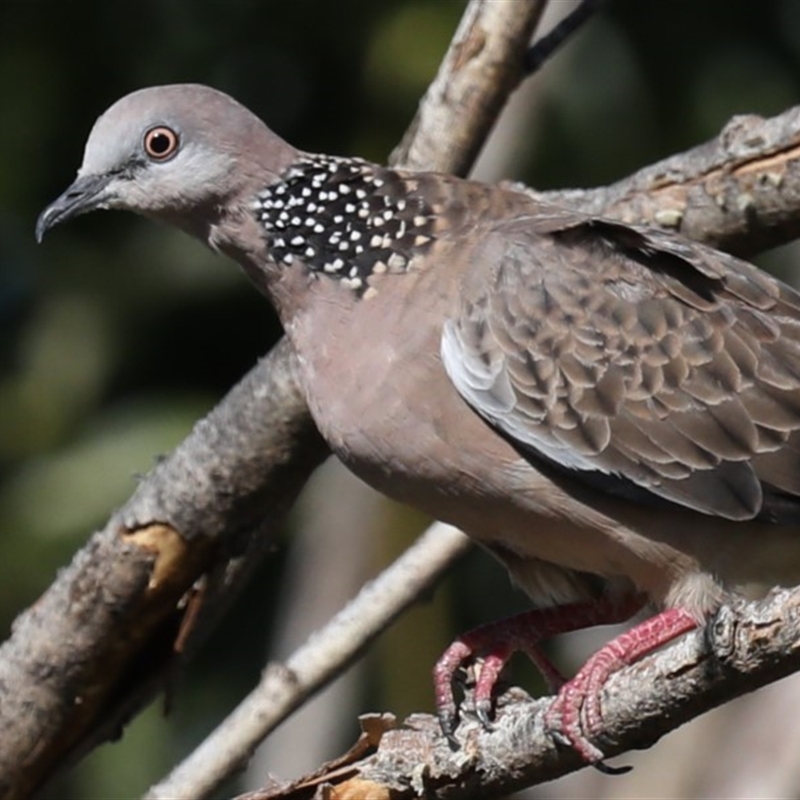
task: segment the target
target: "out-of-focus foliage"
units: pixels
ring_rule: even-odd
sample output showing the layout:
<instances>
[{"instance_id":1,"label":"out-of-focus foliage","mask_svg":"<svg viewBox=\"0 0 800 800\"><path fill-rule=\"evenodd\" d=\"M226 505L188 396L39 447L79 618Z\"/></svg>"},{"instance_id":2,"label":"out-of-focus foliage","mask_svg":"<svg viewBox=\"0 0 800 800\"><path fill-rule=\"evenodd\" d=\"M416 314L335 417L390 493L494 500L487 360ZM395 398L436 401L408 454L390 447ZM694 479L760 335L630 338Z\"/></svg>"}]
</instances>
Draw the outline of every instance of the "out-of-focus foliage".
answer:
<instances>
[{"instance_id":1,"label":"out-of-focus foliage","mask_svg":"<svg viewBox=\"0 0 800 800\"><path fill-rule=\"evenodd\" d=\"M157 454L167 452L280 334L273 315L236 269L180 234L122 214L96 214L52 231L43 247L35 247L32 228L38 211L67 185L79 163L85 137L95 117L118 96L145 85L183 81L207 82L234 95L300 148L384 159L405 128L464 8L461 0L111 0L3 0L0 4L0 525L0 627L5 635L16 613L46 588L55 571L126 496ZM735 113L772 114L800 101L800 4L795 0L661 0L610 0L604 12L538 78L542 98L527 124L532 146L509 174L543 188L609 182L650 161L710 137ZM164 722L155 706L131 727L122 743L104 747L58 787L62 797L134 797L206 731L256 678L282 559L278 555L242 600L218 639L185 679L172 720ZM524 605L506 586L505 576L481 555L469 560L451 585L458 611L452 631ZM385 697L410 696L400 669L375 678L364 708L384 708Z\"/></svg>"}]
</instances>

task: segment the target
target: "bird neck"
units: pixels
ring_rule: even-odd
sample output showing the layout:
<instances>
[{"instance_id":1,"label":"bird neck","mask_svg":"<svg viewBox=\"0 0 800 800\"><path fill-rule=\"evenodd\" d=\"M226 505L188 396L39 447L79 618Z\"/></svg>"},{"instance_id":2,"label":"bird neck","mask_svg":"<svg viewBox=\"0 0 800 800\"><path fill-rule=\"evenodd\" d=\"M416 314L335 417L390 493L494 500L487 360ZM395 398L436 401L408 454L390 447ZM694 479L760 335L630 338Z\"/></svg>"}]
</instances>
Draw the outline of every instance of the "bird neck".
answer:
<instances>
[{"instance_id":1,"label":"bird neck","mask_svg":"<svg viewBox=\"0 0 800 800\"><path fill-rule=\"evenodd\" d=\"M373 278L380 275L404 273L413 268L416 259L426 254L436 240L437 213L419 189L419 181L412 176L356 159L309 155L300 158L281 175L280 180L260 190L252 207L265 235L268 254L278 271L300 267L305 272L336 283L360 295L368 293Z\"/></svg>"},{"instance_id":2,"label":"bird neck","mask_svg":"<svg viewBox=\"0 0 800 800\"><path fill-rule=\"evenodd\" d=\"M416 282L437 265L451 262L451 248L466 237L473 236L494 217L493 211L515 203L530 203L519 195L490 186L437 173L414 173L382 167L359 159L300 154L273 179L241 195L237 207L226 206L227 220L209 238L211 245L235 258L262 292L270 298L286 326L302 310L320 302L345 309L391 287L396 280Z\"/></svg>"}]
</instances>

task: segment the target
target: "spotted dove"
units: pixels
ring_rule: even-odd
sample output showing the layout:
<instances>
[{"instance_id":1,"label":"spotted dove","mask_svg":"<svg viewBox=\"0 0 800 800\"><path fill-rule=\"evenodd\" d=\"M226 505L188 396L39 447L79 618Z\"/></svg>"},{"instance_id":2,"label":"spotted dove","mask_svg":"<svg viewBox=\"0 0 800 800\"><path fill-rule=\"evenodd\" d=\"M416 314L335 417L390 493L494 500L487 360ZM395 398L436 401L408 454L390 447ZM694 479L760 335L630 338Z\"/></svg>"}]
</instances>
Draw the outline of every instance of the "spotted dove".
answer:
<instances>
[{"instance_id":1,"label":"spotted dove","mask_svg":"<svg viewBox=\"0 0 800 800\"><path fill-rule=\"evenodd\" d=\"M592 740L602 728L597 689L612 671L704 622L736 588L751 582L793 585L800 577L800 294L742 260L670 234L548 206L508 189L431 173L393 170L358 159L306 154L285 143L244 107L223 93L196 84L143 89L119 100L99 118L91 132L77 179L37 220L37 238L59 222L95 209L127 209L177 226L237 261L274 306L299 357L307 402L321 432L341 461L378 490L459 527L497 557L534 602L534 611L466 634L447 650L434 671L435 691L445 730L452 736L458 719L451 681L459 666L484 655L475 690L478 712L488 718L495 676L513 651L521 648L535 661L558 694L548 710L547 725L559 741L568 741L588 762L599 763L603 754ZM628 618L647 602L658 612L603 648L567 683L539 649L541 638L570 629Z\"/></svg>"}]
</instances>

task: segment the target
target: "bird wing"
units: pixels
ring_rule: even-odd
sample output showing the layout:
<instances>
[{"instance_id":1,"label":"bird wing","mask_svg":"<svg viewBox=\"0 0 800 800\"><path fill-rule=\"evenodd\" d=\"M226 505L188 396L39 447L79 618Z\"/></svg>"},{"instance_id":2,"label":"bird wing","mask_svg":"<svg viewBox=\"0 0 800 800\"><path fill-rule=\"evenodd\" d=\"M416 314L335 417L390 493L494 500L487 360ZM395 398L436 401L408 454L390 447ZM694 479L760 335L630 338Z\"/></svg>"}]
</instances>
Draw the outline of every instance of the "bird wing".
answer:
<instances>
[{"instance_id":1,"label":"bird wing","mask_svg":"<svg viewBox=\"0 0 800 800\"><path fill-rule=\"evenodd\" d=\"M780 518L779 509L789 505L796 520L800 505L800 293L749 264L724 253L661 232L547 208L540 213L502 223L485 236L464 275L458 315L445 322L440 349L447 374L463 398L527 457L540 458L622 496L653 499L654 495L702 512L731 519Z\"/></svg>"}]
</instances>

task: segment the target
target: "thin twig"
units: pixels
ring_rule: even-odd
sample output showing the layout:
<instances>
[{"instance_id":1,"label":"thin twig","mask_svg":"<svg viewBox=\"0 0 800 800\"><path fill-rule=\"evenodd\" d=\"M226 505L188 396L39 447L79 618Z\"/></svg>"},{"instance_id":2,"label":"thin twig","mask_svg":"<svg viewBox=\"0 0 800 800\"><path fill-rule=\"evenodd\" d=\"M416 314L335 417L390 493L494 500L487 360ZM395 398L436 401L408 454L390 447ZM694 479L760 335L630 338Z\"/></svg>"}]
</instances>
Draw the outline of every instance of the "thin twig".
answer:
<instances>
[{"instance_id":1,"label":"thin twig","mask_svg":"<svg viewBox=\"0 0 800 800\"><path fill-rule=\"evenodd\" d=\"M563 46L566 41L585 24L607 0L581 0L580 4L557 24L545 35L536 41L527 52L524 62L524 71L526 75L532 75L540 70L545 63Z\"/></svg>"},{"instance_id":2,"label":"thin twig","mask_svg":"<svg viewBox=\"0 0 800 800\"><path fill-rule=\"evenodd\" d=\"M430 589L445 569L469 547L469 540L456 529L437 522L374 581L365 585L357 597L283 663L273 663L267 666L259 684L201 745L164 780L150 789L146 796L147 800L177 800L208 797L225 780L244 767L255 749L268 733L308 698L343 671L392 621Z\"/></svg>"}]
</instances>

